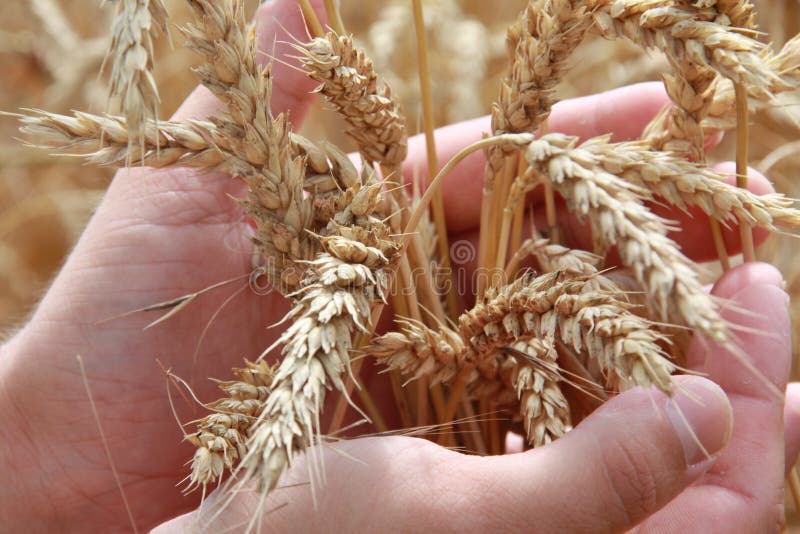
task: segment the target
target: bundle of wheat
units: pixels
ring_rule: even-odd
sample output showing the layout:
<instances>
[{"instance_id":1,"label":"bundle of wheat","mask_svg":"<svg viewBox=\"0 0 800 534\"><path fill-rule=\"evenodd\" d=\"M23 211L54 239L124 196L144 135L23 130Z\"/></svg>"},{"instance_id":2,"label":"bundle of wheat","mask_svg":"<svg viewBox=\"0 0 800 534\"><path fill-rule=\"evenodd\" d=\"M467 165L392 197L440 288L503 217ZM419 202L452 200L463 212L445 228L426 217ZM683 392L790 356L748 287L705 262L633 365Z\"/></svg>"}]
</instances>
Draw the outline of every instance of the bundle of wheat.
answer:
<instances>
[{"instance_id":1,"label":"bundle of wheat","mask_svg":"<svg viewBox=\"0 0 800 534\"><path fill-rule=\"evenodd\" d=\"M663 0L530 0L506 36L510 64L492 110L490 135L460 152L440 170L435 156L433 106L421 3L415 0L411 17L418 30L421 102L431 180L425 192L410 199L397 185L407 153L407 122L395 94L377 73L368 55L347 32L333 2L326 3L332 28L326 32L305 0L300 0L312 37L294 45L304 73L319 84L317 90L344 120L362 161L357 165L333 142L313 141L293 131L288 117L270 112L272 70L261 65L243 0L188 0L194 19L184 30L189 48L202 58L196 71L201 83L223 103L223 109L206 120L158 121L151 38L156 30L166 31L167 11L160 0L121 0L113 28L111 90L121 98L124 116L28 111L18 116L24 134L40 146L85 157L92 164L221 169L247 184L242 210L254 222L257 253L252 274L265 277L291 301L279 364L268 365L274 346L221 385L227 397L207 405L210 412L186 438L197 447L190 474L190 489L218 482L227 471L242 472L236 484L253 481L266 496L298 453L313 454L324 433L338 431L364 358L373 358L391 372L397 406L404 424L427 424L433 411L437 424L450 425L454 418L497 407L510 422L521 422L531 448L562 437L580 419L564 389L576 371L606 396L636 385L674 394L672 379L687 345L686 327L723 345L736 343L715 299L704 290L698 267L669 235L674 226L651 209L659 201L685 211L695 206L708 216L725 269L729 265L720 225L739 225L746 259L754 258L752 230L796 229L800 214L790 199L778 194L762 196L725 184L723 175L706 164L706 140L737 126L737 174L746 176L749 113L761 112L800 83L796 37L777 51L753 39L753 6L745 1L697 5ZM557 99L556 92L582 42L597 34L661 51L674 72L663 79L673 105L654 118L638 142L613 143L609 135L586 140L547 131L547 120ZM437 280L448 263L447 231L439 189L443 177L468 153L487 149L477 266L491 275L479 279L476 304L459 313L453 285L437 293ZM591 224L596 255L561 246L555 211L557 199ZM540 187L546 200L547 238L523 239L526 194ZM441 438L445 444L499 453L499 424L485 424L474 434ZM320 428L320 414L328 389L341 394L331 428ZM396 330L374 336L377 319L390 299L398 318ZM603 255L615 247L622 263L613 273L599 268ZM359 391L366 410L380 429L383 420L366 391ZM641 291L642 305L636 305L615 279ZM537 272L521 267L529 255L536 258Z\"/></svg>"}]
</instances>

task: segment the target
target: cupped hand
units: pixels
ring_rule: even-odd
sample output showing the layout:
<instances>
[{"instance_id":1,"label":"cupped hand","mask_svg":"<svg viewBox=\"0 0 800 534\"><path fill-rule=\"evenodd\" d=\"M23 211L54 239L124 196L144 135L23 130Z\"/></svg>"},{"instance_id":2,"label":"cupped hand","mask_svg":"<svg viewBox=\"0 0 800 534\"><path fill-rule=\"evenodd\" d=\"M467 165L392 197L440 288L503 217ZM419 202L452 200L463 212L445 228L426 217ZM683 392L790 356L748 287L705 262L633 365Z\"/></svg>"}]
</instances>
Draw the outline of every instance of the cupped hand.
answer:
<instances>
[{"instance_id":1,"label":"cupped hand","mask_svg":"<svg viewBox=\"0 0 800 534\"><path fill-rule=\"evenodd\" d=\"M166 170L136 169L118 173L80 240L27 325L0 349L0 412L6 417L0 431L4 446L0 457L9 481L0 490L0 523L13 528L34 517L41 530L127 529L130 525L90 407L75 356L81 354L106 437L137 526L144 529L197 506L199 494L183 497L175 486L189 473L185 464L192 454L172 416L159 361L190 382L198 398L208 401L219 395L206 377L226 378L242 358L254 358L277 338L280 329L269 329L288 309L288 302L277 294L253 295L246 285L251 266L250 227L229 195L242 194L242 184L226 176L179 169ZM658 85L650 83L556 105L549 127L586 137L612 131L618 140L635 138L667 99ZM445 183L446 208L454 239L475 237L484 161L478 155L464 162ZM404 451L405 460L381 469L402 469L411 459L424 456L434 475L444 473L442 465L490 466L492 461L458 457L424 442L391 439L342 445L369 460L384 451ZM298 128L310 101L313 84L292 68L276 62L274 73L273 111L287 111ZM284 53L274 39L285 39L284 28L298 37L305 34L294 0L275 0L259 10L260 49ZM232 278L234 283L204 296L165 323L142 331L156 317L147 313L115 318L124 312L187 294ZM487 118L440 130L441 161L488 129ZM704 259L714 251L704 226L672 213L686 223L684 244L695 259ZM198 88L179 111L176 118L208 116L220 105L207 91ZM520 504L524 487L497 478L492 488ZM424 161L419 138L411 142L410 170ZM764 177L753 175L749 183L757 194L772 191ZM202 416L203 410L176 403L184 421ZM642 421L641 435L667 436L665 429ZM582 227L565 233L572 245L586 244ZM386 390L368 372L363 381L387 398ZM617 398L596 416L627 406ZM726 419L727 407L710 404L708 409ZM407 480L393 479L394 483L425 494ZM472 481L473 471L458 467L458 472ZM561 448L580 440L569 435ZM737 247L732 231L731 251Z\"/></svg>"},{"instance_id":2,"label":"cupped hand","mask_svg":"<svg viewBox=\"0 0 800 534\"><path fill-rule=\"evenodd\" d=\"M226 495L212 495L201 510L163 525L157 532L234 530L265 511L262 527L269 532L298 531L381 532L385 531L611 533L637 528L643 532L778 532L783 518L784 442L783 399L774 391L785 387L791 359L790 324L781 274L768 264L750 263L731 270L715 285L714 294L730 302L723 316L737 326L741 355L696 339L689 351L690 368L707 376L676 376L678 392L672 400L656 390L636 388L611 399L558 441L524 453L488 457L466 456L414 438L367 438L328 445L322 454L328 482L312 498L306 465L301 460L264 503L256 492L239 494L218 513ZM773 387L756 378L737 356L745 355Z\"/></svg>"}]
</instances>

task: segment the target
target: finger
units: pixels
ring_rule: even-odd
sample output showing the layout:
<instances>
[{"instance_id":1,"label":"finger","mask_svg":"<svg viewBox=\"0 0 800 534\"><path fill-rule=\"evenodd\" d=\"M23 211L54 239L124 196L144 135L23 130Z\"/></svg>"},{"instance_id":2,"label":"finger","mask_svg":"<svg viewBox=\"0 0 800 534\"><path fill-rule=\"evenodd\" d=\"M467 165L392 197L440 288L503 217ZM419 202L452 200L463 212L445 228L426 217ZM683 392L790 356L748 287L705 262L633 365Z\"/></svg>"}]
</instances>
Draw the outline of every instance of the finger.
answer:
<instances>
[{"instance_id":1,"label":"finger","mask_svg":"<svg viewBox=\"0 0 800 534\"><path fill-rule=\"evenodd\" d=\"M307 457L300 457L263 505L270 528L280 532L300 523L309 531L324 530L351 531L418 530L444 525L451 531L530 531L533 524L539 532L609 532L629 527L670 500L676 493L693 481L710 463L684 422L684 417L706 450L713 454L726 444L731 422L730 406L723 392L711 382L697 377L680 377L688 396L677 395L672 403L662 394L637 388L613 399L561 440L543 449L498 457L479 457L460 455L419 439L399 438L363 439L343 442L321 451L327 482L313 497L309 486ZM190 530L198 524L215 529L232 528L258 514L259 495L241 493L213 525L207 521L224 496L215 495L202 507L211 513L186 515L157 532Z\"/></svg>"},{"instance_id":2,"label":"finger","mask_svg":"<svg viewBox=\"0 0 800 534\"><path fill-rule=\"evenodd\" d=\"M785 455L785 469L787 474L795 465L800 454L800 383L794 382L789 384L786 389L784 408Z\"/></svg>"},{"instance_id":3,"label":"finger","mask_svg":"<svg viewBox=\"0 0 800 534\"><path fill-rule=\"evenodd\" d=\"M273 90L270 103L273 114L288 112L294 128L300 127L314 98L312 91L316 83L298 69L297 61L290 56L296 54L289 44L292 40L306 41L308 37L304 21L296 0L274 0L260 6L256 14L257 51L259 64L267 64L272 58L276 59L272 67L272 76ZM173 115L173 120L199 119L210 116L222 108L221 102L205 87L199 85ZM322 23L326 23L325 12L322 0L311 0L311 4Z\"/></svg>"},{"instance_id":4,"label":"finger","mask_svg":"<svg viewBox=\"0 0 800 534\"><path fill-rule=\"evenodd\" d=\"M639 138L647 122L669 101L661 83L649 82L625 87L594 95L559 102L554 107L548 123L550 131L557 131L586 138L612 132L615 142ZM486 157L480 151L465 159L444 182L442 190L446 205L448 227L456 231L472 228L478 225ZM483 117L438 129L436 136L438 157L441 165L465 146L480 139L483 133L490 131L490 117ZM424 182L428 181L425 163L425 143L422 135L409 138L409 155L404 166L404 175L408 182L416 175Z\"/></svg>"},{"instance_id":5,"label":"finger","mask_svg":"<svg viewBox=\"0 0 800 534\"><path fill-rule=\"evenodd\" d=\"M213 492L199 511L179 517L153 530L158 534L202 531L213 532L242 531L261 509L263 520L260 525L270 532L290 532L300 530L307 532L387 532L398 531L423 532L444 524L448 531L456 531L457 525L449 522L458 519L449 504L456 494L463 495L455 481L457 474L448 469L460 456L430 442L411 438L385 437L344 441L315 452L319 467L324 466L326 483L312 492L309 477L308 455L297 457L277 487L264 502L257 492L238 492L222 513L216 513L228 495L219 491ZM480 492L479 480L471 480L470 485Z\"/></svg>"},{"instance_id":6,"label":"finger","mask_svg":"<svg viewBox=\"0 0 800 534\"><path fill-rule=\"evenodd\" d=\"M688 362L691 367L705 373L725 390L731 400L735 417L734 430L730 445L709 472L724 481L724 486L762 504L770 502L777 488L781 488L784 475L784 401L779 392L785 391L791 362L790 323L788 311L788 297L784 291L781 275L773 266L761 263L748 263L730 270L717 283L711 293L724 300L722 317L731 324L736 335L737 350L722 349L696 336L689 348Z\"/></svg>"}]
</instances>

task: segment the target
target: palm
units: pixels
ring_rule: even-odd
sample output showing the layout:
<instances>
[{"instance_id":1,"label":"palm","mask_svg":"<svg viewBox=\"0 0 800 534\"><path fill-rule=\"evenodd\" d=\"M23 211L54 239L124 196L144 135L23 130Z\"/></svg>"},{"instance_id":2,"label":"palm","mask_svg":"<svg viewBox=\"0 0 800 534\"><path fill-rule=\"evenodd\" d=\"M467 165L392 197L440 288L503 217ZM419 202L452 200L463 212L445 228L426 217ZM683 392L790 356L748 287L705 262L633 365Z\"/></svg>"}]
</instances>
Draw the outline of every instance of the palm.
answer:
<instances>
[{"instance_id":1,"label":"palm","mask_svg":"<svg viewBox=\"0 0 800 534\"><path fill-rule=\"evenodd\" d=\"M279 318L287 306L280 296L258 297L246 290L233 299L210 325L209 334L199 343L203 331L224 299L247 282L246 278L195 302L190 309L147 331L141 329L156 317L145 313L103 322L126 311L173 298L250 272L250 256L243 222L234 202L225 196L237 186L228 178L217 176L196 177L184 171L151 173L135 171L132 176L118 176L95 218L31 324L61 324L58 354L49 351L30 355L28 364L18 381L36 383L39 368L56 368L69 377L43 395L15 401L21 420L35 417L29 436L31 444L45 442L54 427L60 428L61 447L32 461L33 465L45 463L52 469L78 473L88 492L109 495L109 502L118 503L114 482L107 471L89 468L107 464L96 426L91 417L75 356L81 354L117 468L133 482L129 494L132 506L146 524L165 511L152 509L153 498L173 512L192 505L195 500L182 498L173 485L185 475L184 461L191 456L191 447L182 444L165 392L166 379L156 360L190 382L198 398L208 401L215 398L214 385L204 377L226 377L242 357L254 358L277 337L275 331L265 328ZM179 398L176 404L185 422L198 417L201 411L197 405L189 407ZM39 337L35 327L30 327L22 336ZM58 301L60 305L48 305L48 300ZM83 470L93 473L87 481ZM160 483L134 484L146 480ZM102 227L102 235L92 235Z\"/></svg>"}]
</instances>

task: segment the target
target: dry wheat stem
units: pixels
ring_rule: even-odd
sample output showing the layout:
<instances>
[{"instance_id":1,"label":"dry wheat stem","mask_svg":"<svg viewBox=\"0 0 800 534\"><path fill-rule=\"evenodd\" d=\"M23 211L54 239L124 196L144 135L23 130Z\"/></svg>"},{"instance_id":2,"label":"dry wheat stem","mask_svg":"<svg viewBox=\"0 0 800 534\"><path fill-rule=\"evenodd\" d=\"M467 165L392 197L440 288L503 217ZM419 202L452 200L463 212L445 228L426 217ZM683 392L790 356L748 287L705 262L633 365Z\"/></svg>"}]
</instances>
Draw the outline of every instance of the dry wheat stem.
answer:
<instances>
[{"instance_id":1,"label":"dry wheat stem","mask_svg":"<svg viewBox=\"0 0 800 534\"><path fill-rule=\"evenodd\" d=\"M342 20L340 11L335 0L324 0L324 5L327 18L330 22L331 28L338 34L343 35L345 32L344 24Z\"/></svg>"},{"instance_id":2,"label":"dry wheat stem","mask_svg":"<svg viewBox=\"0 0 800 534\"><path fill-rule=\"evenodd\" d=\"M427 168L429 177L435 176L439 169L435 138L435 129L431 79L428 58L428 48L425 21L421 0L412 0L412 6L417 44L418 70L422 109L423 125L426 147L426 154ZM442 266L447 279L445 287L449 288L445 296L448 308L449 316L454 319L459 311L452 279L449 244L442 191L437 191L433 198L431 206L435 226L438 236L438 258Z\"/></svg>"},{"instance_id":3,"label":"dry wheat stem","mask_svg":"<svg viewBox=\"0 0 800 534\"><path fill-rule=\"evenodd\" d=\"M735 83L735 87L737 126L736 167L736 183L738 188L747 189L748 181L749 119L747 97L745 86L740 83ZM745 261L755 261L755 254L752 231L744 224L740 224L740 234L742 246L742 252Z\"/></svg>"},{"instance_id":4,"label":"dry wheat stem","mask_svg":"<svg viewBox=\"0 0 800 534\"><path fill-rule=\"evenodd\" d=\"M111 97L119 98L121 107L125 114L133 147L141 146L143 142L146 119L157 117L158 92L153 74L153 37L157 30L167 34L167 11L162 0L117 0L118 4L116 16L112 28L112 39L106 60L111 62L109 93Z\"/></svg>"}]
</instances>

